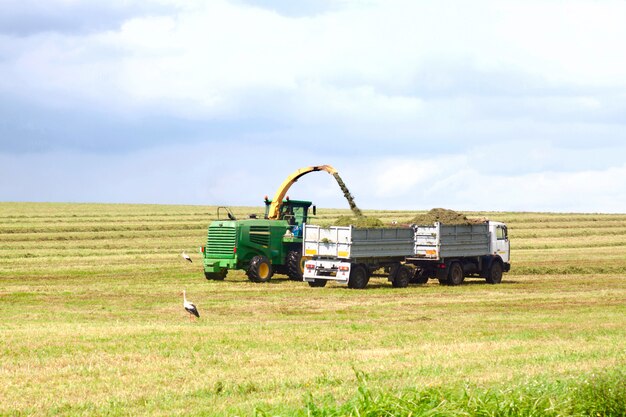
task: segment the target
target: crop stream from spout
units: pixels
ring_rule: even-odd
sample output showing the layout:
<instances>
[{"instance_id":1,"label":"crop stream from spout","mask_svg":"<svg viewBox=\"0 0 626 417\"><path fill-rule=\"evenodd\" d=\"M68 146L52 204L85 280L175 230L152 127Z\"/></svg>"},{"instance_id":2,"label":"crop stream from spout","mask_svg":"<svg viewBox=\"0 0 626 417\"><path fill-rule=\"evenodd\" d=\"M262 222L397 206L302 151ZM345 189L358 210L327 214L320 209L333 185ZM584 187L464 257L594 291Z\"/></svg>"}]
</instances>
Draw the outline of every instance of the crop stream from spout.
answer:
<instances>
[{"instance_id":1,"label":"crop stream from spout","mask_svg":"<svg viewBox=\"0 0 626 417\"><path fill-rule=\"evenodd\" d=\"M341 178L338 173L334 173L333 175L336 180L349 204L350 208L354 214L354 215L358 217L362 217L363 215L361 211L357 206L354 200L354 198L351 194L349 190Z\"/></svg>"}]
</instances>

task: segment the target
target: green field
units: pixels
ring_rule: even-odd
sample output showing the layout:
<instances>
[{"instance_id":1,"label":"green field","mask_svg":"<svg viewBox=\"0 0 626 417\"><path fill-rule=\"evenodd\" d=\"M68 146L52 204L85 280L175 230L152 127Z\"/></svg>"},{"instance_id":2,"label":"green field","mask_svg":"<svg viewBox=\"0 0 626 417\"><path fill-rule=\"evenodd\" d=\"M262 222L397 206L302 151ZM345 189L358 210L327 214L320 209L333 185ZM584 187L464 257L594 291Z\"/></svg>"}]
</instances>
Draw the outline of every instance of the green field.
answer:
<instances>
[{"instance_id":1,"label":"green field","mask_svg":"<svg viewBox=\"0 0 626 417\"><path fill-rule=\"evenodd\" d=\"M319 289L278 276L266 284L250 284L242 272L230 273L224 282L204 280L197 247L204 243L208 222L215 217L215 207L137 205L0 203L0 415L85 415L181 415L377 416L382 415L572 415L625 416L626 408L626 214L467 213L507 222L512 244L512 270L499 286L472 279L457 287L440 286L437 282L395 289L384 279L373 279L365 290L351 290L335 284ZM414 217L415 211L364 211L366 215L402 222ZM191 323L182 307L182 289L198 307L202 319ZM318 209L318 221L327 222L350 211ZM261 213L259 208L236 208L236 214ZM183 249L195 259L193 264L186 263L179 255Z\"/></svg>"}]
</instances>

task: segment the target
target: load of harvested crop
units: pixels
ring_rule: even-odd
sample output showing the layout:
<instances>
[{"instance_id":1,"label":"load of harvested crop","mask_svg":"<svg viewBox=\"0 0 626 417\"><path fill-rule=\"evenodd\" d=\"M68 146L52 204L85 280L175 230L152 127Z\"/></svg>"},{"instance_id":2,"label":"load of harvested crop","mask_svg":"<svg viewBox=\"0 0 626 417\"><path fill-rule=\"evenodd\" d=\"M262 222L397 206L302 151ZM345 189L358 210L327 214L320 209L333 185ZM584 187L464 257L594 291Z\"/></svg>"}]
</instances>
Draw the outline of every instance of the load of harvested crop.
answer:
<instances>
[{"instance_id":1,"label":"load of harvested crop","mask_svg":"<svg viewBox=\"0 0 626 417\"><path fill-rule=\"evenodd\" d=\"M470 224L481 223L487 220L483 218L479 219L469 219L461 213L452 210L441 208L432 208L429 212L415 216L411 221L415 224L425 225L437 222L445 224Z\"/></svg>"},{"instance_id":2,"label":"load of harvested crop","mask_svg":"<svg viewBox=\"0 0 626 417\"><path fill-rule=\"evenodd\" d=\"M468 218L463 214L452 210L441 208L434 208L426 213L422 213L418 214L408 222L386 224L378 218L363 216L340 216L330 225L335 226L347 226L351 225L357 227L366 228L407 227L411 224L424 225L430 225L436 222L453 225L482 223L488 220L484 217L478 218ZM327 223L325 226L329 226Z\"/></svg>"},{"instance_id":3,"label":"load of harvested crop","mask_svg":"<svg viewBox=\"0 0 626 417\"><path fill-rule=\"evenodd\" d=\"M374 228L385 227L385 225L380 219L372 217L362 216L355 217L347 216L341 216L332 224L335 226L348 226L350 225L358 227L365 227Z\"/></svg>"}]
</instances>

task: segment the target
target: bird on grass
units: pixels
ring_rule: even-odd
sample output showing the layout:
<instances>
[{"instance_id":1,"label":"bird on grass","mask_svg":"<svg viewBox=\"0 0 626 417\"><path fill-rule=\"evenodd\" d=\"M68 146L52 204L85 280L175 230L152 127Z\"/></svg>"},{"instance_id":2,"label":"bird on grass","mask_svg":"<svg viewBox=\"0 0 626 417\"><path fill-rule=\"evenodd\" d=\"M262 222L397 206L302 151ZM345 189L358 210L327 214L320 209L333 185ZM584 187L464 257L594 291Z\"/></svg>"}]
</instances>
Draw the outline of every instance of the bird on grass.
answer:
<instances>
[{"instance_id":1,"label":"bird on grass","mask_svg":"<svg viewBox=\"0 0 626 417\"><path fill-rule=\"evenodd\" d=\"M195 304L191 302L186 299L186 292L187 291L183 290L183 298L184 296L183 303L184 309L190 314L189 318L191 319L189 320L193 320L193 316L194 316L199 319L199 313Z\"/></svg>"},{"instance_id":2,"label":"bird on grass","mask_svg":"<svg viewBox=\"0 0 626 417\"><path fill-rule=\"evenodd\" d=\"M181 254L182 259L183 258L191 263L192 263L192 259L183 251Z\"/></svg>"}]
</instances>

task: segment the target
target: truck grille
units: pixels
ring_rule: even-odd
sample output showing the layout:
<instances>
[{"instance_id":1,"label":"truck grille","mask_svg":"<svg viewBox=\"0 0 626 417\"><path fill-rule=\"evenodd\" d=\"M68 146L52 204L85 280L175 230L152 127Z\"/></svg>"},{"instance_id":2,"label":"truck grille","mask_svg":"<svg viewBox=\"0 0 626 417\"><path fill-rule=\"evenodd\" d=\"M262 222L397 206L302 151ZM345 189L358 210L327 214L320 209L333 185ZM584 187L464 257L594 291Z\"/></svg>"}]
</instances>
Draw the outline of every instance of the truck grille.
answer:
<instances>
[{"instance_id":1,"label":"truck grille","mask_svg":"<svg viewBox=\"0 0 626 417\"><path fill-rule=\"evenodd\" d=\"M252 243L264 246L269 246L270 235L269 226L250 226L250 239L251 243Z\"/></svg>"},{"instance_id":2,"label":"truck grille","mask_svg":"<svg viewBox=\"0 0 626 417\"><path fill-rule=\"evenodd\" d=\"M236 229L232 227L228 227L210 226L208 232L208 237L206 249L207 254L209 257L213 256L222 257L226 255L233 256L236 238Z\"/></svg>"}]
</instances>

